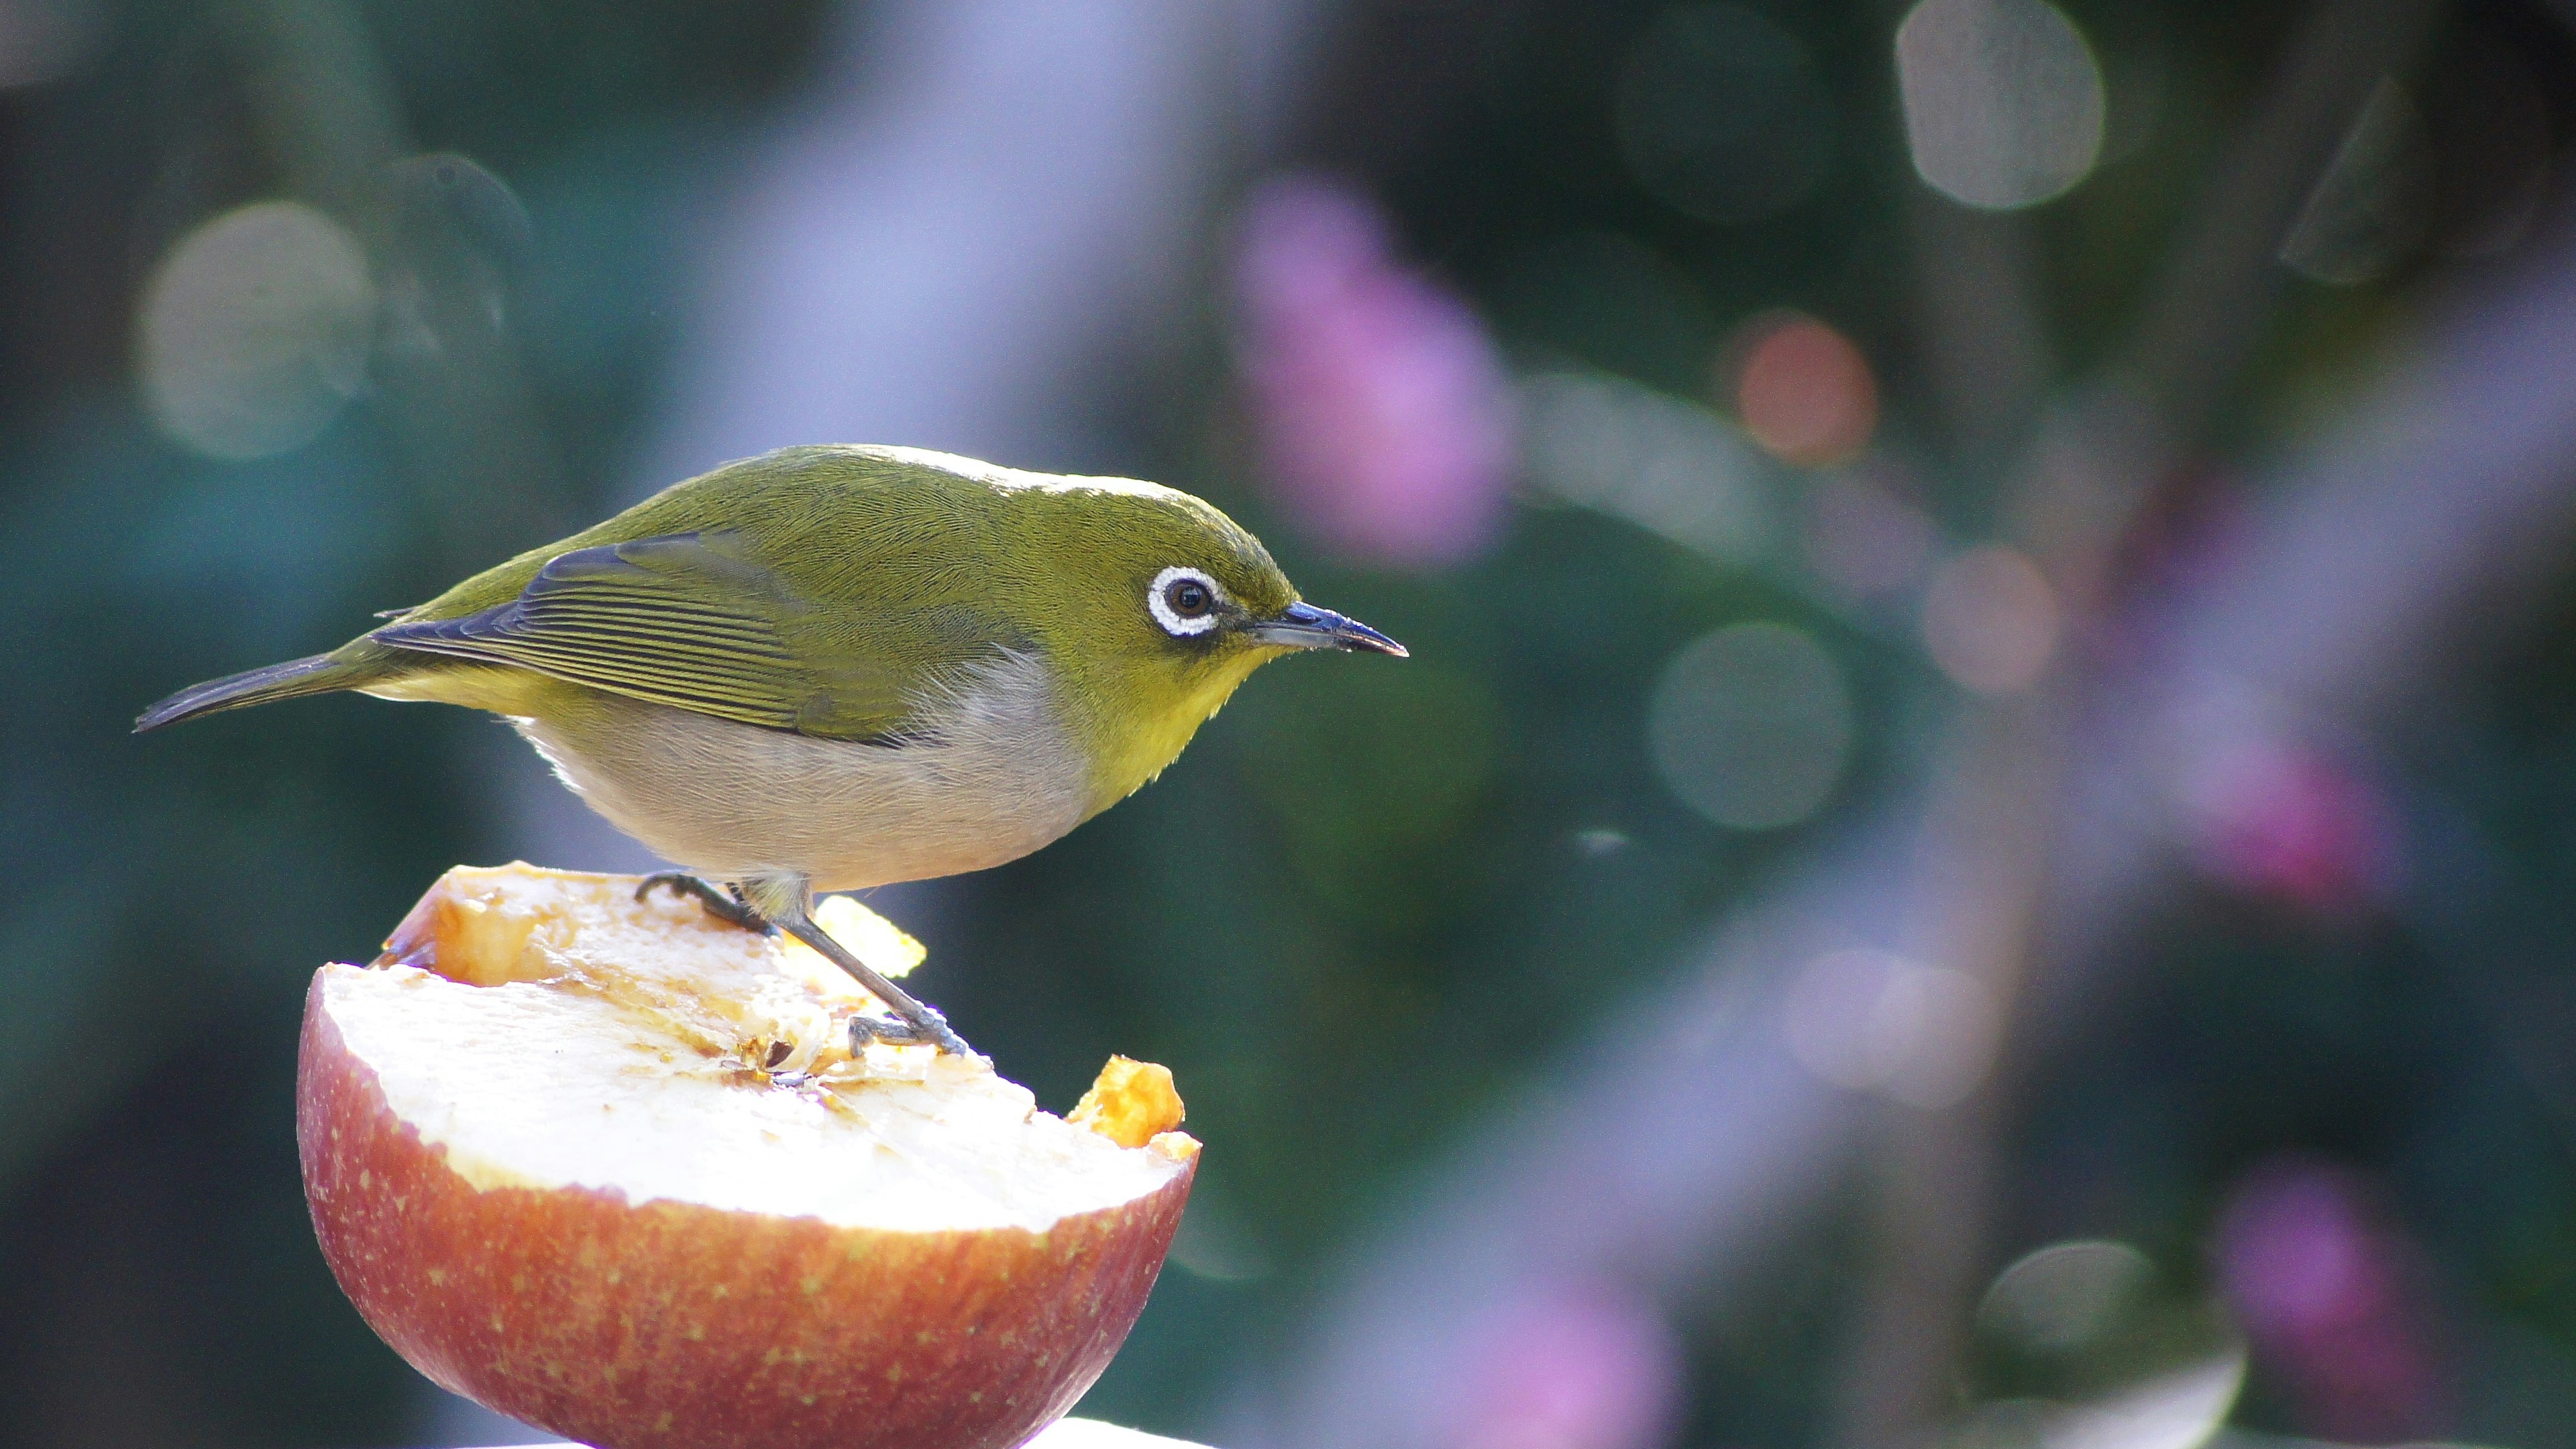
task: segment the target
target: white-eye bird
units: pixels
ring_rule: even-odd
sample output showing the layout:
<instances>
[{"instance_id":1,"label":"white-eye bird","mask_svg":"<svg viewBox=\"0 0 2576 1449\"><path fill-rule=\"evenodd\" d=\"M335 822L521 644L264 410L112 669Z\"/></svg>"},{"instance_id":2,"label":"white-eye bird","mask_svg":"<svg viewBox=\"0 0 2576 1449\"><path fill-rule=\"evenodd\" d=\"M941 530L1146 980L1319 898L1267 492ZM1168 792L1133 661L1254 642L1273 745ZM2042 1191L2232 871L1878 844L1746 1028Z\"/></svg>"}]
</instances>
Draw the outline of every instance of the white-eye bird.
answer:
<instances>
[{"instance_id":1,"label":"white-eye bird","mask_svg":"<svg viewBox=\"0 0 2576 1449\"><path fill-rule=\"evenodd\" d=\"M1147 482L1034 474L919 449L823 445L783 449L686 480L589 529L486 570L333 651L199 684L150 707L138 732L221 710L335 690L463 705L504 715L593 809L687 872L652 877L746 927L783 929L851 972L903 1020L854 1024L854 1032L968 1051L943 1018L861 963L811 922L811 895L993 867L1048 844L1157 776L1255 668L1288 652L1318 648L1407 653L1376 630L1303 601L1258 539L1198 497Z\"/></svg>"}]
</instances>

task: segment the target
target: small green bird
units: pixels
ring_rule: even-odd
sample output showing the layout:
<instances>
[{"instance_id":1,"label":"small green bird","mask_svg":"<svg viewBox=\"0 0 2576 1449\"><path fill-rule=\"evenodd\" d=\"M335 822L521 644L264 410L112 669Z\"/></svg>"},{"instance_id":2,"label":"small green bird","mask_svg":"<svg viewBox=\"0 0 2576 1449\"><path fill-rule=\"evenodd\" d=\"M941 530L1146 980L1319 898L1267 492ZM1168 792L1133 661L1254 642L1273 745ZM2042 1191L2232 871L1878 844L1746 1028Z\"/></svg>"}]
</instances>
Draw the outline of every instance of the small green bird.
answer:
<instances>
[{"instance_id":1,"label":"small green bird","mask_svg":"<svg viewBox=\"0 0 2576 1449\"><path fill-rule=\"evenodd\" d=\"M213 712L333 690L464 705L504 715L591 807L685 871L651 877L745 927L783 929L841 965L893 1008L903 1022L854 1023L853 1033L969 1051L942 1018L838 946L810 920L812 895L998 866L1048 844L1157 776L1255 668L1290 651L1330 648L1405 656L1403 646L1348 617L1304 603L1258 539L1198 497L1147 482L1032 474L920 449L824 445L782 449L677 484L596 526L488 569L335 650L190 687L141 715L138 732Z\"/></svg>"}]
</instances>

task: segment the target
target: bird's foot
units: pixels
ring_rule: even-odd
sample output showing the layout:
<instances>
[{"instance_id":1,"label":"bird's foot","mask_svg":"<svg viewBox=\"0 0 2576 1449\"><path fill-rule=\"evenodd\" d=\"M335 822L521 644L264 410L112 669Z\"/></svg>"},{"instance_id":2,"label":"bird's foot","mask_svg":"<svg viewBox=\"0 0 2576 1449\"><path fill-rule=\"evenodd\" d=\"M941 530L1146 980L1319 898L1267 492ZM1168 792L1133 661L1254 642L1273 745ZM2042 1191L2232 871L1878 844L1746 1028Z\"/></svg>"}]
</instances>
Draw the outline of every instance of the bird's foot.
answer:
<instances>
[{"instance_id":1,"label":"bird's foot","mask_svg":"<svg viewBox=\"0 0 2576 1449\"><path fill-rule=\"evenodd\" d=\"M932 1045L940 1051L970 1060L982 1060L938 1011L922 1003L865 962L814 922L803 900L805 885L801 879L794 879L787 894L763 895L764 882L751 882L752 897L768 907L767 914L784 932L840 967L893 1013L894 1022L871 1016L855 1017L850 1024L852 1053L862 1052L870 1041Z\"/></svg>"},{"instance_id":2,"label":"bird's foot","mask_svg":"<svg viewBox=\"0 0 2576 1449\"><path fill-rule=\"evenodd\" d=\"M634 892L634 898L641 902L657 887L667 889L676 895L695 899L707 914L739 927L764 935L773 934L776 927L740 897L738 889L722 888L702 878L684 872L670 871L651 874L643 878Z\"/></svg>"},{"instance_id":3,"label":"bird's foot","mask_svg":"<svg viewBox=\"0 0 2576 1449\"><path fill-rule=\"evenodd\" d=\"M909 1013L896 1005L896 1019L860 1015L852 1017L849 1024L851 1050L854 1055L864 1050L872 1040L893 1045L931 1044L944 1052L966 1058L976 1055L963 1039L955 1033L936 1009L916 1001L907 1003L914 1009Z\"/></svg>"}]
</instances>

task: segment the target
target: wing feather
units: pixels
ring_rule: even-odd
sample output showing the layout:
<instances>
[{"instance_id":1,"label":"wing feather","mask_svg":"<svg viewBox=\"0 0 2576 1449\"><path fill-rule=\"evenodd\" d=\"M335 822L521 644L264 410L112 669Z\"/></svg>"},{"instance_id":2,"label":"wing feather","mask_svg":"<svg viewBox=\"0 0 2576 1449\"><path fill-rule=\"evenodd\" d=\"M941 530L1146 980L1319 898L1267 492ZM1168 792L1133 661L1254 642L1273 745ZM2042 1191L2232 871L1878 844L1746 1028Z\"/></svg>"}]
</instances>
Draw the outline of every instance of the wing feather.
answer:
<instances>
[{"instance_id":1,"label":"wing feather","mask_svg":"<svg viewBox=\"0 0 2576 1449\"><path fill-rule=\"evenodd\" d=\"M687 533L575 549L546 562L516 598L475 613L444 620L406 620L378 629L369 637L389 646L523 668L621 695L768 728L849 739L899 739L910 722L904 669L860 657L816 658L814 649L811 609L772 570L740 556L731 534ZM846 641L847 628L827 632Z\"/></svg>"}]
</instances>

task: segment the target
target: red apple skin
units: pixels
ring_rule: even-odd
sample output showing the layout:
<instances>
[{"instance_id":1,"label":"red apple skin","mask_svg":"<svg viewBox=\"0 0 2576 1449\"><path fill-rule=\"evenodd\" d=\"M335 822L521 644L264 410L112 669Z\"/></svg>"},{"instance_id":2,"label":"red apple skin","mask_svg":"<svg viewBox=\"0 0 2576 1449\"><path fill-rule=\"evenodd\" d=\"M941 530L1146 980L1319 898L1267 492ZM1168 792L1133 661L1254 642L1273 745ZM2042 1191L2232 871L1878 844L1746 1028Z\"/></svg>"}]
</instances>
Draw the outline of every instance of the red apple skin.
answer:
<instances>
[{"instance_id":1,"label":"red apple skin","mask_svg":"<svg viewBox=\"0 0 2576 1449\"><path fill-rule=\"evenodd\" d=\"M341 1286L370 1325L409 1362L439 1384L506 1414L601 1449L1009 1449L1065 1413L1106 1366L1142 1309L1183 1211L1196 1161L1165 1187L1123 1207L1067 1218L1043 1235L1016 1228L936 1233L860 1229L661 1201L631 1204L612 1189L476 1189L392 1112L371 1070L349 1053L326 1009L319 974L307 997L298 1080L299 1145L308 1200L322 1249Z\"/></svg>"}]
</instances>

